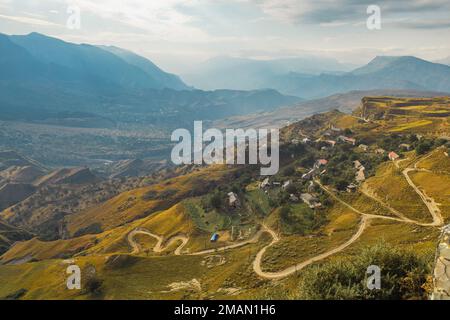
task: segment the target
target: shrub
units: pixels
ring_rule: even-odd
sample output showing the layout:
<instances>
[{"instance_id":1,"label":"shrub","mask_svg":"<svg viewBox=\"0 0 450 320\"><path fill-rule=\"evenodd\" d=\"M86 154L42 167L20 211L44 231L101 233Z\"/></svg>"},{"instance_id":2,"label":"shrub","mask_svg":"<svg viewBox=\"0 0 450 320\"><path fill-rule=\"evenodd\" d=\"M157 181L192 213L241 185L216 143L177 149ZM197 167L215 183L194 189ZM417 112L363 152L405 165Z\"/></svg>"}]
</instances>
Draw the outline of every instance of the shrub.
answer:
<instances>
[{"instance_id":1,"label":"shrub","mask_svg":"<svg viewBox=\"0 0 450 320\"><path fill-rule=\"evenodd\" d=\"M367 247L358 255L351 260L341 260L329 262L309 269L303 276L299 289L299 295L304 299L421 299L427 299L428 292L424 289L430 270L431 257L419 256L413 252L394 248L382 242L371 247ZM366 269L371 265L378 265L381 270L381 290L368 290Z\"/></svg>"},{"instance_id":2,"label":"shrub","mask_svg":"<svg viewBox=\"0 0 450 320\"><path fill-rule=\"evenodd\" d=\"M295 174L295 168L293 166L289 166L283 169L283 175L286 176L291 176Z\"/></svg>"},{"instance_id":3,"label":"shrub","mask_svg":"<svg viewBox=\"0 0 450 320\"><path fill-rule=\"evenodd\" d=\"M210 198L210 205L211 207L219 210L223 203L223 196L221 192L215 191Z\"/></svg>"},{"instance_id":4,"label":"shrub","mask_svg":"<svg viewBox=\"0 0 450 320\"><path fill-rule=\"evenodd\" d=\"M420 143L419 143L416 149L416 154L420 155L424 154L430 150L431 148L431 144L429 142L425 141Z\"/></svg>"},{"instance_id":5,"label":"shrub","mask_svg":"<svg viewBox=\"0 0 450 320\"><path fill-rule=\"evenodd\" d=\"M89 234L99 234L103 232L103 230L100 223L95 223L83 228L81 228L74 233L74 237L78 237Z\"/></svg>"}]
</instances>

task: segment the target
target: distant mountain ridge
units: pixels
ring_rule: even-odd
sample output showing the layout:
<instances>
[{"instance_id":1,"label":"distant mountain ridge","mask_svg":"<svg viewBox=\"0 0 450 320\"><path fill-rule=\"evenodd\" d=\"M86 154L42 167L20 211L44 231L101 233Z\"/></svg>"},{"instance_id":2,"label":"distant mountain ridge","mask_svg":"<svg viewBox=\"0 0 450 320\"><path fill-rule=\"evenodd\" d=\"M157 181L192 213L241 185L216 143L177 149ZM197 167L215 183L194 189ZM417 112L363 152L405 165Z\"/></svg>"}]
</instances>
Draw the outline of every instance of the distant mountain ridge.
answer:
<instances>
[{"instance_id":1,"label":"distant mountain ridge","mask_svg":"<svg viewBox=\"0 0 450 320\"><path fill-rule=\"evenodd\" d=\"M304 101L296 105L285 107L269 112L253 114L242 116L231 117L227 119L214 121L214 126L221 128L235 127L246 128L253 128L276 127L281 128L294 122L299 121L307 117L318 113L327 112L331 110L337 110L347 113L352 113L355 109L361 105L361 101L364 97L371 96L409 97L413 98L425 98L449 95L443 92L409 90L405 89L400 90L386 89L380 89L378 90L352 91L341 94L341 93L318 99Z\"/></svg>"},{"instance_id":2,"label":"distant mountain ridge","mask_svg":"<svg viewBox=\"0 0 450 320\"><path fill-rule=\"evenodd\" d=\"M86 127L111 127L120 122L128 122L145 124L149 123L164 127L169 125L178 126L193 120L205 120L261 111L272 110L280 106L298 102L300 98L284 96L274 90L265 90L245 91L233 90L200 91L189 87L178 77L163 71L150 61L131 52L120 48L68 43L61 40L35 33L23 36L9 36L0 34L0 71L0 103L2 107L1 120L37 121L54 125L64 125Z\"/></svg>"},{"instance_id":3,"label":"distant mountain ridge","mask_svg":"<svg viewBox=\"0 0 450 320\"><path fill-rule=\"evenodd\" d=\"M309 56L267 60L260 60L244 58L225 57L216 57L209 60L198 66L193 70L182 75L184 79L193 85L201 89L209 90L220 89L229 89L252 90L266 88L273 88L272 81L273 77L281 76L293 72L312 74L330 73L335 74L343 73L352 70L353 66L340 63L334 59Z\"/></svg>"},{"instance_id":4,"label":"distant mountain ridge","mask_svg":"<svg viewBox=\"0 0 450 320\"><path fill-rule=\"evenodd\" d=\"M155 66L150 71L149 67L145 70L141 69L144 64L129 63L130 60L125 57L134 55L136 61L138 56L129 52L125 54L126 50L114 49L104 50L108 47L102 47L84 44L79 45L67 42L37 33L32 33L27 35L14 35L7 37L15 44L23 48L37 60L47 65L56 65L62 67L67 68L68 74L72 76L74 80L78 80L85 81L90 80L110 82L125 88L168 89L185 90L190 88L179 79L173 75L167 73ZM148 65L153 64L148 60L140 57L141 61L146 61Z\"/></svg>"},{"instance_id":5,"label":"distant mountain ridge","mask_svg":"<svg viewBox=\"0 0 450 320\"><path fill-rule=\"evenodd\" d=\"M431 62L411 56L378 56L366 65L352 71L346 70L334 73L332 69L318 73L308 72L307 65L296 69L291 65L291 71L281 66L276 70L261 67L258 63L252 63L235 61L223 64L223 68L212 69L216 74L207 69L203 75L199 74L196 81L208 83L212 86L217 84L227 87L239 86L243 82L247 83L246 89L272 88L286 95L293 95L308 99L314 99L326 97L335 94L348 92L356 90L377 90L384 89L434 91L450 92L450 66ZM325 69L328 64L324 64ZM226 67L231 68L227 71Z\"/></svg>"},{"instance_id":6,"label":"distant mountain ridge","mask_svg":"<svg viewBox=\"0 0 450 320\"><path fill-rule=\"evenodd\" d=\"M146 73L154 82L159 84L161 88L168 88L176 90L188 90L193 88L187 86L177 75L167 73L162 70L151 61L130 51L120 48L113 46L98 46L98 47L111 53L119 57L125 61L129 64L138 68Z\"/></svg>"}]
</instances>

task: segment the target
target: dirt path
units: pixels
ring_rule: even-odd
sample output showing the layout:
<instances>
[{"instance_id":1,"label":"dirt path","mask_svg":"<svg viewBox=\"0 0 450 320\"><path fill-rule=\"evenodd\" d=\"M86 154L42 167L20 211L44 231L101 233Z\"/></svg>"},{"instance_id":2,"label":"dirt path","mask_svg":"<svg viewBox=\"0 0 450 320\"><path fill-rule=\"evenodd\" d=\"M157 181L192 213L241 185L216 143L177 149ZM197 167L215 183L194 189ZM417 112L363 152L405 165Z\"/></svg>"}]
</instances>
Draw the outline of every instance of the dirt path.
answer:
<instances>
[{"instance_id":1,"label":"dirt path","mask_svg":"<svg viewBox=\"0 0 450 320\"><path fill-rule=\"evenodd\" d=\"M134 239L135 235L140 234L144 234L152 237L157 240L157 244L153 248L153 252L159 253L167 249L171 245L176 242L181 241L181 243L176 249L174 253L176 255L181 255L181 252L189 240L189 238L181 235L172 237L168 239L167 243L163 246L163 238L150 232L147 230L141 228L133 230L129 233L127 238L130 245L133 249L132 253L135 254L139 253L141 250L140 246Z\"/></svg>"},{"instance_id":2,"label":"dirt path","mask_svg":"<svg viewBox=\"0 0 450 320\"><path fill-rule=\"evenodd\" d=\"M164 240L163 237L156 235L145 229L139 228L134 230L129 233L127 238L129 243L132 248L132 253L135 254L139 253L141 250L140 246L134 239L135 235L139 234L143 234L148 235L154 238L159 242L154 246L153 251L157 253L163 252L165 250L173 243L179 241L183 242L179 246L175 251L175 255L182 255L182 249L185 247L189 240L189 238L185 236L175 236L170 238L165 246L162 245ZM268 232L265 228L257 232L253 237L247 240L229 245L224 246L216 248L204 250L192 253L184 253L184 255L203 255L215 253L244 246L250 244L257 243L259 239L263 233Z\"/></svg>"},{"instance_id":3,"label":"dirt path","mask_svg":"<svg viewBox=\"0 0 450 320\"><path fill-rule=\"evenodd\" d=\"M225 246L212 249L209 249L189 254L190 255L202 255L215 253L244 246L248 244L250 244L257 243L259 239L264 232L266 232L266 230L262 229L257 232L253 237L247 240L237 243Z\"/></svg>"},{"instance_id":4,"label":"dirt path","mask_svg":"<svg viewBox=\"0 0 450 320\"><path fill-rule=\"evenodd\" d=\"M275 232L269 228L265 227L267 231L271 234L273 238L272 242L259 251L253 263L253 271L261 277L266 279L275 280L279 279L284 278L296 272L313 263L324 259L343 250L356 241L362 234L367 225L367 221L371 218L364 216L361 219L360 225L358 230L348 241L341 245L333 249L321 254L278 272L264 272L261 267L262 259L265 252L268 248L280 240L279 239Z\"/></svg>"},{"instance_id":5,"label":"dirt path","mask_svg":"<svg viewBox=\"0 0 450 320\"><path fill-rule=\"evenodd\" d=\"M359 191L366 196L375 201L390 211L392 214L405 221L410 221L408 222L412 223L415 222L405 216L400 212L376 196L374 192L372 192L372 191L367 184L368 183L363 183Z\"/></svg>"},{"instance_id":6,"label":"dirt path","mask_svg":"<svg viewBox=\"0 0 450 320\"><path fill-rule=\"evenodd\" d=\"M275 280L284 278L300 270L313 263L324 259L342 251L360 238L371 219L382 219L407 223L423 226L431 226L435 227L444 225L444 220L436 203L433 198L429 197L416 186L409 176L409 172L414 171L426 171L428 170L418 168L417 164L429 156L428 155L415 163L413 168L409 167L403 170L402 173L410 186L413 188L427 207L433 219L433 223L421 223L408 218L397 210L393 208L370 192L368 188L363 186L361 190L362 193L382 205L395 215L395 217L370 214L361 211L341 199L326 187L321 184L319 180L314 180L322 189L338 202L347 207L361 216L361 220L357 232L346 242L335 248L280 271L276 272L266 272L262 270L261 264L266 250L281 240L274 230L262 223L262 228L250 239L237 243L217 248L200 251L193 253L183 253L187 255L205 255L236 248L249 244L257 243L262 235L262 234L267 233L272 237L272 241L261 249L257 254L253 262L253 270L259 276L265 279ZM163 244L163 238L139 227L128 234L128 242L133 249L132 253L138 253L142 250L139 245L134 239L135 234L146 234L158 240L152 251L156 252L161 252L167 249L172 243L182 241L175 251L175 255L181 255L183 249L189 240L187 236L175 236L169 239L164 247ZM399 168L398 164L395 165Z\"/></svg>"},{"instance_id":7,"label":"dirt path","mask_svg":"<svg viewBox=\"0 0 450 320\"><path fill-rule=\"evenodd\" d=\"M407 168L402 171L402 173L409 184L419 196L424 203L427 207L434 221L428 226L441 226L444 224L444 220L436 203L434 199L428 196L417 187L414 183L409 176L409 172L414 171L423 171L416 168L417 162L414 168Z\"/></svg>"},{"instance_id":8,"label":"dirt path","mask_svg":"<svg viewBox=\"0 0 450 320\"><path fill-rule=\"evenodd\" d=\"M384 216L380 215L372 214L368 214L360 211L336 196L334 193L324 186L318 181L315 182L326 192L336 200L345 206L349 208L355 212L361 215L371 218L376 218L395 221L406 223L414 224L420 226L428 227L432 226L440 226L444 223L437 224L435 220L433 218L433 222L429 223L424 223L413 220L406 217L403 218L399 217ZM384 206L388 206L388 205L380 200L376 200L378 201ZM375 200L377 199L376 198L372 198Z\"/></svg>"}]
</instances>

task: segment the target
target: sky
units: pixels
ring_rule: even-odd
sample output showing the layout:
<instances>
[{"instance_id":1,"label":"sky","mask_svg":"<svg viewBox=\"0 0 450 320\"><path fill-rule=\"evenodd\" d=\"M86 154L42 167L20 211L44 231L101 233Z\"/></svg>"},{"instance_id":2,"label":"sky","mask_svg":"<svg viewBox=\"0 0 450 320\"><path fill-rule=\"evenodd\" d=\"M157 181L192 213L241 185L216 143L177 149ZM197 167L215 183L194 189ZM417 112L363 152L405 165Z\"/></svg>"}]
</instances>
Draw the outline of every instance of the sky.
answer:
<instances>
[{"instance_id":1,"label":"sky","mask_svg":"<svg viewBox=\"0 0 450 320\"><path fill-rule=\"evenodd\" d=\"M7 34L23 34L38 32L72 42L119 46L131 50L148 58L167 71L180 74L192 72L196 65L215 56L227 56L260 59L288 58L307 55L314 55L334 58L341 62L362 65L378 55L411 55L430 60L437 60L450 56L450 0L245 0L26 0L0 0L0 32ZM371 4L380 7L381 29L369 30L365 22L373 14L366 11ZM67 21L78 21L75 8L79 8L80 28L68 28Z\"/></svg>"}]
</instances>

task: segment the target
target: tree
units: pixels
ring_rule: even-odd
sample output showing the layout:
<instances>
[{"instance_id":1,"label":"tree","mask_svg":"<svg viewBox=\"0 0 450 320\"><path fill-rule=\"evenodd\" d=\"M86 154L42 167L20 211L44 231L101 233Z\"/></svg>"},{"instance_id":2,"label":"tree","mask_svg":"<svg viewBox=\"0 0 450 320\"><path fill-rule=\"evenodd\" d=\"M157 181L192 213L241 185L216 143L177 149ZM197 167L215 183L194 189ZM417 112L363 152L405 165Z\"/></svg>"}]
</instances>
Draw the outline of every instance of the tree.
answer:
<instances>
[{"instance_id":1,"label":"tree","mask_svg":"<svg viewBox=\"0 0 450 320\"><path fill-rule=\"evenodd\" d=\"M295 194L297 191L297 187L293 184L291 184L286 187L286 192L289 194Z\"/></svg>"},{"instance_id":2,"label":"tree","mask_svg":"<svg viewBox=\"0 0 450 320\"><path fill-rule=\"evenodd\" d=\"M291 176L295 174L295 168L293 166L289 166L283 169L283 175L286 176Z\"/></svg>"},{"instance_id":3,"label":"tree","mask_svg":"<svg viewBox=\"0 0 450 320\"><path fill-rule=\"evenodd\" d=\"M212 195L210 199L210 203L211 207L215 208L216 209L220 209L220 208L222 205L223 204L222 195L219 191L215 191Z\"/></svg>"},{"instance_id":4,"label":"tree","mask_svg":"<svg viewBox=\"0 0 450 320\"><path fill-rule=\"evenodd\" d=\"M341 191L345 190L349 183L346 181L342 179L336 182L335 187L340 191Z\"/></svg>"},{"instance_id":5,"label":"tree","mask_svg":"<svg viewBox=\"0 0 450 320\"><path fill-rule=\"evenodd\" d=\"M425 141L420 143L419 143L416 149L416 154L421 155L426 153L427 152L431 149L431 146L429 142Z\"/></svg>"}]
</instances>

